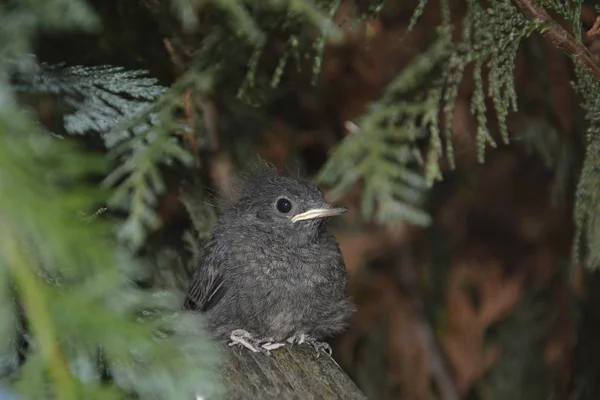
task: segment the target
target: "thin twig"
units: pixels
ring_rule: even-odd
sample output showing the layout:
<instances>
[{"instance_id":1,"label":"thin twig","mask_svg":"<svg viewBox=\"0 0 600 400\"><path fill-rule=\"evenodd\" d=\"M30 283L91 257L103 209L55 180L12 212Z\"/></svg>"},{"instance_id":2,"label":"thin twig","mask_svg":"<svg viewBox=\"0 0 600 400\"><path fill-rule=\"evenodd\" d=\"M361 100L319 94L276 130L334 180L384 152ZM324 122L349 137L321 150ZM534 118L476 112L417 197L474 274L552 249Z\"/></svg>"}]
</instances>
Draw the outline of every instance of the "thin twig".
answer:
<instances>
[{"instance_id":1,"label":"thin twig","mask_svg":"<svg viewBox=\"0 0 600 400\"><path fill-rule=\"evenodd\" d=\"M600 36L600 16L598 16L595 21L592 27L593 28L590 28L586 34L588 37L599 36Z\"/></svg>"},{"instance_id":2,"label":"thin twig","mask_svg":"<svg viewBox=\"0 0 600 400\"><path fill-rule=\"evenodd\" d=\"M570 57L574 60L578 60L584 64L593 74L600 81L600 66L594 59L590 52L576 40L574 36L566 30L549 16L545 9L538 4L535 0L513 0L513 2L525 18L535 23L545 24L546 28L541 33L544 37L548 38L551 42L566 53Z\"/></svg>"}]
</instances>

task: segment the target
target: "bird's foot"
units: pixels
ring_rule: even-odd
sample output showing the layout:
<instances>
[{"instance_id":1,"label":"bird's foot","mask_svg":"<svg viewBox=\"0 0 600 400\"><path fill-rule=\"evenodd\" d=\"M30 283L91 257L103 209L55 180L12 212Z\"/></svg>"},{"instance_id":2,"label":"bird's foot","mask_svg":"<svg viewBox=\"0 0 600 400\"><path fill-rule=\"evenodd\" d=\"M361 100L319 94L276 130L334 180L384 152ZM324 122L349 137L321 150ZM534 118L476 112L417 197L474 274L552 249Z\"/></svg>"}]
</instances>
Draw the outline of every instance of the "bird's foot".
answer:
<instances>
[{"instance_id":1,"label":"bird's foot","mask_svg":"<svg viewBox=\"0 0 600 400\"><path fill-rule=\"evenodd\" d=\"M306 343L311 345L318 353L320 350L324 350L326 352L331 356L332 354L332 348L328 343L319 341L315 338L306 334L302 333L300 334L296 334L287 339L287 342L291 344L299 344Z\"/></svg>"},{"instance_id":2,"label":"bird's foot","mask_svg":"<svg viewBox=\"0 0 600 400\"><path fill-rule=\"evenodd\" d=\"M260 352L269 356L271 355L270 350L274 350L283 346L285 346L285 343L278 342L271 338L266 337L264 338L257 338L248 332L242 329L233 330L230 335L231 342L228 343L229 346L240 345L254 352Z\"/></svg>"}]
</instances>

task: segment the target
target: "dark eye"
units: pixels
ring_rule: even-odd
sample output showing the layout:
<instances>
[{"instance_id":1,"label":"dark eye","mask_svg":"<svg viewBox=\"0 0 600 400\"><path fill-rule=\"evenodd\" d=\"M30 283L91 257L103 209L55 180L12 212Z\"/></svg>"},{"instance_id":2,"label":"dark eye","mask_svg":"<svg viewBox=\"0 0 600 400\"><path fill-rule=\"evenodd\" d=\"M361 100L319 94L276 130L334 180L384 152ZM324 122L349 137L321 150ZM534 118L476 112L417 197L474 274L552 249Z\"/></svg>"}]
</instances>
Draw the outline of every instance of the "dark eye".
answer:
<instances>
[{"instance_id":1,"label":"dark eye","mask_svg":"<svg viewBox=\"0 0 600 400\"><path fill-rule=\"evenodd\" d=\"M276 207L279 212L283 213L287 213L291 211L292 207L292 203L288 199L282 198L277 201Z\"/></svg>"}]
</instances>

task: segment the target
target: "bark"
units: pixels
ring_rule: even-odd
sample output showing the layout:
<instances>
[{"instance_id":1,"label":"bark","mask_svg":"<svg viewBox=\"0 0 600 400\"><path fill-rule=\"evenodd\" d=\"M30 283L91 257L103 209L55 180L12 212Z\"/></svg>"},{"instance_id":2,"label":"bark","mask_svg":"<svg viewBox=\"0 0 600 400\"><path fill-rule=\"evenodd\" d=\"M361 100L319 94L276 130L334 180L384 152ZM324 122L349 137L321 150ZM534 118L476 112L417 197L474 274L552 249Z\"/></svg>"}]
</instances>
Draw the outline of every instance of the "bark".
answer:
<instances>
[{"instance_id":1,"label":"bark","mask_svg":"<svg viewBox=\"0 0 600 400\"><path fill-rule=\"evenodd\" d=\"M321 350L318 354L310 345L304 345L287 346L272 351L271 357L236 346L227 349L228 359L223 375L226 388L225 398L229 400L245 399L278 400L296 399L303 400L321 399L366 400L365 396L332 358Z\"/></svg>"}]
</instances>

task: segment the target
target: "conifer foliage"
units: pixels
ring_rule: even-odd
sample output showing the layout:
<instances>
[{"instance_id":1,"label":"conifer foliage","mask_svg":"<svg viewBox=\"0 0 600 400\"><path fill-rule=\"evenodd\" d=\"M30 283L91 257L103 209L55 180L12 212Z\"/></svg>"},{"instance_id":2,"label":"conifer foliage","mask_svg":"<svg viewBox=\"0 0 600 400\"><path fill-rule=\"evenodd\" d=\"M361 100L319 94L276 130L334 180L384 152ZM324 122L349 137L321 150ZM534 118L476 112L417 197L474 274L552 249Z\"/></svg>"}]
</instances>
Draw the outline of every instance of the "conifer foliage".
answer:
<instances>
[{"instance_id":1,"label":"conifer foliage","mask_svg":"<svg viewBox=\"0 0 600 400\"><path fill-rule=\"evenodd\" d=\"M91 174L108 173L105 157L88 153L71 141L51 135L15 102L15 89L26 89L25 82L35 84L37 90L64 95L76 112L66 120L67 132L75 133L92 130L102 134L133 114L147 116L149 102L164 90L134 73L103 67L60 70L61 77L48 78L58 69L43 70L27 55L31 38L39 28L51 29L92 27L98 22L84 1L63 0L56 2L7 2L0 7L0 42L3 52L0 63L0 191L0 294L2 301L0 308L0 370L4 382L25 399L101 399L134 398L177 399L214 396L221 390L215 375L220 356L204 329L200 317L179 311L183 294L175 288L161 289L143 288L135 283L148 274L148 268L123 243L115 240L115 225L99 218L85 218L116 194L88 182ZM169 145L162 141L159 150L153 149L152 143L141 149L133 149L137 170L153 172L154 158L144 170L144 151L170 155ZM9 80L15 69L15 63L19 63L19 73L34 78L11 86ZM114 147L116 139L103 136L109 147ZM136 101L122 100L124 92ZM145 134L149 127L135 133Z\"/></svg>"}]
</instances>

